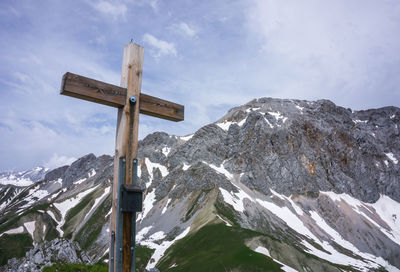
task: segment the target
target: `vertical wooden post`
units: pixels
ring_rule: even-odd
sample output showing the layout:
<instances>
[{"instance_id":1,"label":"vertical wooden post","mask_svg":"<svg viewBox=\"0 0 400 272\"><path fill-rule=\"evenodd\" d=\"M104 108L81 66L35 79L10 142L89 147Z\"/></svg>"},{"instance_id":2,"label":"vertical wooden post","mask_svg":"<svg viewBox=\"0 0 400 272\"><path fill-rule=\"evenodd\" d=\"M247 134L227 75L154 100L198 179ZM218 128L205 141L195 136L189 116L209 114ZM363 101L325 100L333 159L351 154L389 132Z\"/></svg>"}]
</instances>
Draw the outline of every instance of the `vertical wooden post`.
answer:
<instances>
[{"instance_id":1,"label":"vertical wooden post","mask_svg":"<svg viewBox=\"0 0 400 272\"><path fill-rule=\"evenodd\" d=\"M118 114L114 165L113 192L112 215L110 229L112 233L116 231L116 222L117 214L122 211L117 211L118 179L120 157L125 157L126 161L125 184L132 184L132 169L133 159L137 157L138 147L139 101L141 87L144 50L142 46L132 43L125 46L122 66L121 87L127 88L127 92L125 105L122 109L118 109ZM122 254L122 272L129 272L131 265L131 235L136 235L131 233L132 225L131 219L132 213L123 213ZM110 263L110 270L117 271L117 262ZM133 95L136 99L136 103L131 103L130 99ZM116 251L120 249L114 246L114 256L117 256ZM110 243L115 243L112 239ZM111 266L114 266L112 270Z\"/></svg>"}]
</instances>

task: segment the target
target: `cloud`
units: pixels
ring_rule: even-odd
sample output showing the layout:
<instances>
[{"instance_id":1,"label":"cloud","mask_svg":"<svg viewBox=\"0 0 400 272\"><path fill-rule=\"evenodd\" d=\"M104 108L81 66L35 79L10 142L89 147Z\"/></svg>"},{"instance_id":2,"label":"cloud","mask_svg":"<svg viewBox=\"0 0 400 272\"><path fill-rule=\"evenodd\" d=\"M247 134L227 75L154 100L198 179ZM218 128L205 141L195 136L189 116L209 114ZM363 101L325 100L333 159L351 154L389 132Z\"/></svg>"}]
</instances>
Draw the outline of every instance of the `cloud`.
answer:
<instances>
[{"instance_id":1,"label":"cloud","mask_svg":"<svg viewBox=\"0 0 400 272\"><path fill-rule=\"evenodd\" d=\"M125 4L121 3L115 3L117 2L112 3L107 1L100 1L96 3L93 3L93 7L97 10L107 15L111 15L114 19L116 19L120 17L125 18L125 16L127 12L127 8Z\"/></svg>"},{"instance_id":2,"label":"cloud","mask_svg":"<svg viewBox=\"0 0 400 272\"><path fill-rule=\"evenodd\" d=\"M179 24L174 24L172 25L172 29L177 32L184 36L193 37L195 37L197 33L195 29L184 22L180 22Z\"/></svg>"},{"instance_id":3,"label":"cloud","mask_svg":"<svg viewBox=\"0 0 400 272\"><path fill-rule=\"evenodd\" d=\"M76 162L76 158L72 157L62 156L63 155L59 156L58 154L54 153L50 159L44 165L44 167L51 169L55 169L55 168L63 166L72 164L75 160Z\"/></svg>"},{"instance_id":4,"label":"cloud","mask_svg":"<svg viewBox=\"0 0 400 272\"><path fill-rule=\"evenodd\" d=\"M400 37L394 34L400 32L400 3L396 1L355 0L325 1L321 2L309 0L300 2L291 0L283 2L254 0L247 13L249 28L259 46L260 54L269 65L263 67L264 74L274 75L274 81L269 84L278 96L291 97L302 96L307 99L312 99L324 97L331 99L340 104L347 104L351 101L360 101L362 105L372 104L373 98L378 92L389 92L400 85L400 78L393 75L400 73Z\"/></svg>"},{"instance_id":5,"label":"cloud","mask_svg":"<svg viewBox=\"0 0 400 272\"><path fill-rule=\"evenodd\" d=\"M175 56L177 55L177 51L175 47L174 43L169 43L165 41L158 39L152 35L147 33L143 35L143 42L147 44L152 47L152 48L155 52L155 57L158 58L162 56L165 56L170 55Z\"/></svg>"}]
</instances>

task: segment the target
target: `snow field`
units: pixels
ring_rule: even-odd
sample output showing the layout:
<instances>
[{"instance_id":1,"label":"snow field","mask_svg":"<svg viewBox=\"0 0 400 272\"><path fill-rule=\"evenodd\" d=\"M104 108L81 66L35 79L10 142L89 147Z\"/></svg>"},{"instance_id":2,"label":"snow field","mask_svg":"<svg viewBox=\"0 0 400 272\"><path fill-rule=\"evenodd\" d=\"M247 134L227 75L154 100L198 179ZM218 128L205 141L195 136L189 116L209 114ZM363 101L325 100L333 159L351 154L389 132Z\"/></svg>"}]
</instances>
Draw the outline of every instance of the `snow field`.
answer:
<instances>
[{"instance_id":1,"label":"snow field","mask_svg":"<svg viewBox=\"0 0 400 272\"><path fill-rule=\"evenodd\" d=\"M280 206L274 203L272 198L269 200L261 199L255 196L252 197L241 188L233 183L233 175L226 170L222 165L218 167L214 165L207 164L217 172L225 175L240 192L229 192L223 188L219 188L224 201L229 204L237 211L241 213L245 210L243 202L245 198L254 203L255 202L284 221L287 225L298 233L312 240L320 245L329 254L314 247L306 240L301 241L309 253L334 263L356 267L364 271L368 271L372 268L377 268L381 265L390 271L400 271L392 266L384 259L367 253L361 252L352 244L346 240L336 231L328 225L318 213L310 211L311 219L336 243L362 257L364 260L355 259L339 252L331 245L326 241L321 241L303 222L299 216L306 216L301 208L290 198L271 190L273 196L290 203L295 212L294 214L287 206ZM387 236L400 245L400 225L397 221L400 215L400 204L386 196L382 196L375 204L366 204L348 195L344 194L339 195L332 192L320 192L327 195L334 201L344 201L353 208L353 210L365 218L376 226ZM385 229L362 211L360 207L367 209L373 213L375 212L390 226L391 230Z\"/></svg>"},{"instance_id":2,"label":"snow field","mask_svg":"<svg viewBox=\"0 0 400 272\"><path fill-rule=\"evenodd\" d=\"M64 234L61 228L64 225L65 221L65 217L67 213L70 209L74 207L87 195L92 192L100 186L100 184L98 185L78 194L74 197L67 199L62 202L58 203L53 203L56 209L57 208L61 214L61 220L57 226L57 230L59 231L61 238ZM59 221L55 220L54 214L53 213L53 219L57 222Z\"/></svg>"}]
</instances>

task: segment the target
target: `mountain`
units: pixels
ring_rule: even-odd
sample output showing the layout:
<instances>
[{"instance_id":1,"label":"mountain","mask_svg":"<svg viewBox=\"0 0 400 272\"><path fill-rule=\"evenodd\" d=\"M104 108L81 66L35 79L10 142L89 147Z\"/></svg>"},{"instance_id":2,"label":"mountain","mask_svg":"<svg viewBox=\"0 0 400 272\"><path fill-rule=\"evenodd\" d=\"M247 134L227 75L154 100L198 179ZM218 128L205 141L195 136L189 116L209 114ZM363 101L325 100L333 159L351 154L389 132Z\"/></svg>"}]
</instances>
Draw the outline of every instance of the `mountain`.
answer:
<instances>
[{"instance_id":1,"label":"mountain","mask_svg":"<svg viewBox=\"0 0 400 272\"><path fill-rule=\"evenodd\" d=\"M19 172L10 171L6 172L1 172L0 175L0 186L3 185L7 185L9 184L17 186L27 186L39 181L41 181L44 177L44 176L49 169L42 167L37 167L31 170Z\"/></svg>"},{"instance_id":2,"label":"mountain","mask_svg":"<svg viewBox=\"0 0 400 272\"><path fill-rule=\"evenodd\" d=\"M400 109L395 107L355 111L337 106L328 100L310 101L261 98L232 109L216 122L203 127L191 135L180 137L160 132L149 135L139 143L139 165L138 174L141 186L146 189L142 212L137 215L137 271L156 269L165 271L400 271L400 139L399 135ZM0 196L9 195L6 201L0 200L0 262L2 271L37 271L47 265L66 262L103 263L108 260L109 222L111 211L111 184L113 169L113 158L109 156L96 157L89 154L66 166L48 172L40 182L24 187L17 187L11 184L0 187Z\"/></svg>"}]
</instances>

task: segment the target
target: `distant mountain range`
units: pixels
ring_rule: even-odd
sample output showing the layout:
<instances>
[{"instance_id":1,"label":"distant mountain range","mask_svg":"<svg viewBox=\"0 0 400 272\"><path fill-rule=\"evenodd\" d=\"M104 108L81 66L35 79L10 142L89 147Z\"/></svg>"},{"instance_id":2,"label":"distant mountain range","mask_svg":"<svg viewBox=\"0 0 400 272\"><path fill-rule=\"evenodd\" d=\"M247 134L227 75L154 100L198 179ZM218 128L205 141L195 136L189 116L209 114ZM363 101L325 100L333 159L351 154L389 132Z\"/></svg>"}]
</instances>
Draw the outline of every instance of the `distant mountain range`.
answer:
<instances>
[{"instance_id":1,"label":"distant mountain range","mask_svg":"<svg viewBox=\"0 0 400 272\"><path fill-rule=\"evenodd\" d=\"M395 107L358 111L342 108L327 100L309 101L261 98L232 109L216 122L203 127L191 135L180 137L160 132L151 134L139 142L139 178L141 186L146 189L142 211L137 218L137 245L136 259L138 271L400 271L400 109ZM0 271L40 271L44 266L61 262L106 263L108 259L109 231L113 169L113 158L107 155L98 157L89 154L66 166L49 171L41 170L41 178L14 174L1 174L1 180L15 180L0 184ZM24 179L32 181L26 184L18 182Z\"/></svg>"},{"instance_id":2,"label":"distant mountain range","mask_svg":"<svg viewBox=\"0 0 400 272\"><path fill-rule=\"evenodd\" d=\"M19 172L12 171L2 172L0 174L0 185L8 185L23 186L27 186L31 185L36 182L41 181L44 177L46 173L49 169L42 167L37 167L31 170Z\"/></svg>"}]
</instances>

